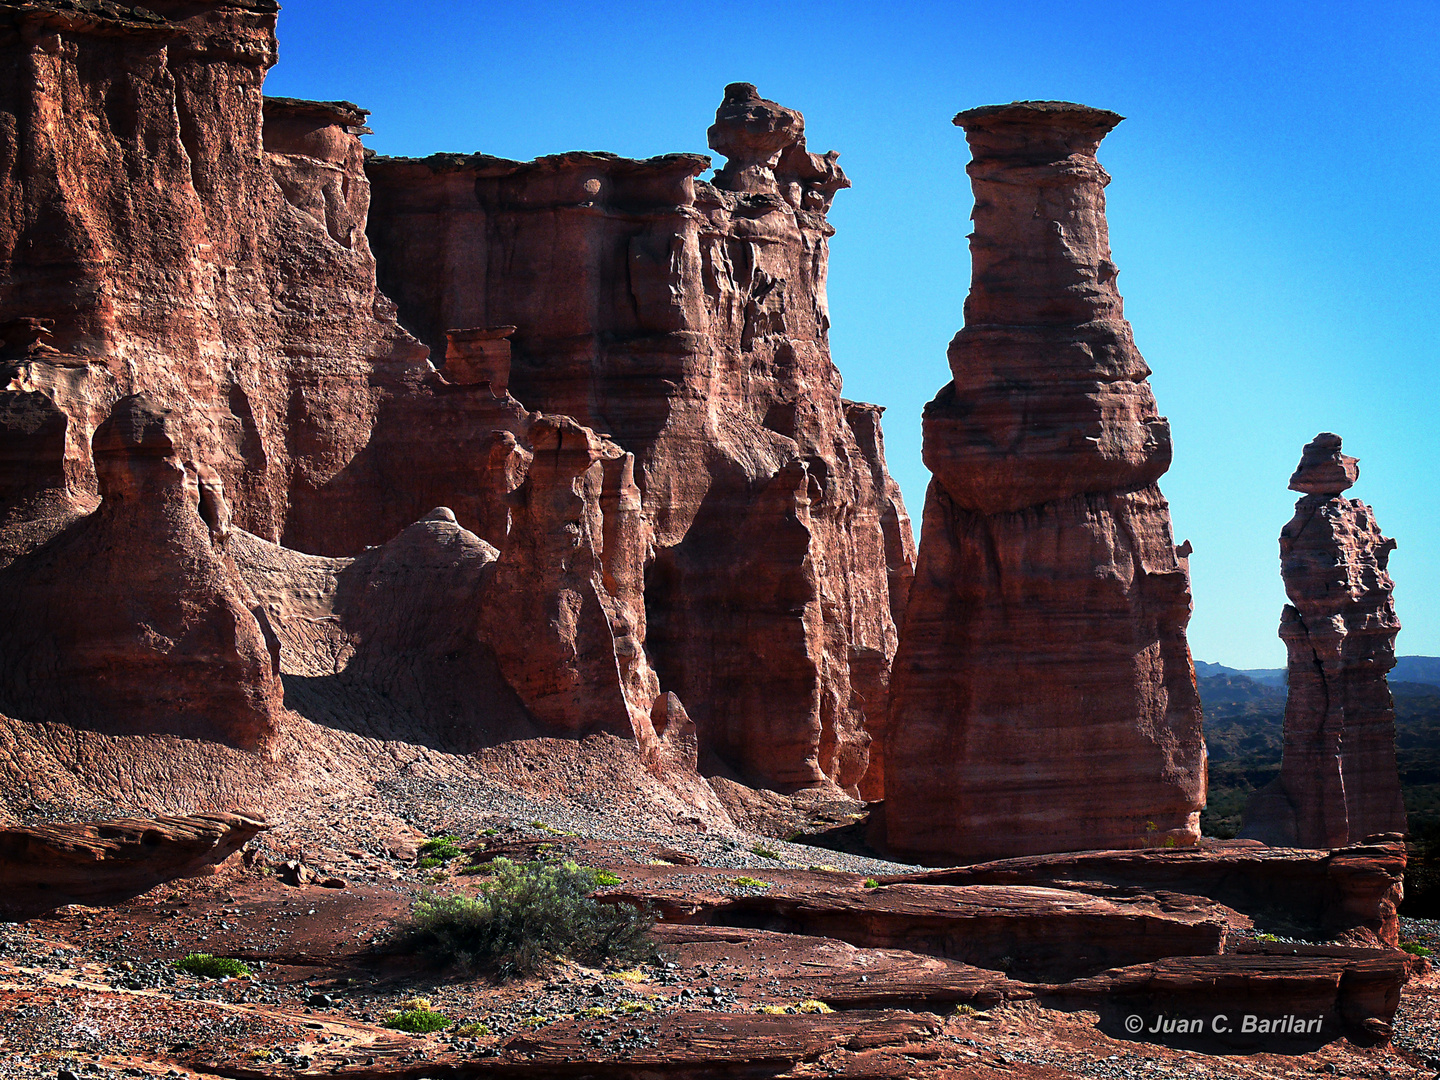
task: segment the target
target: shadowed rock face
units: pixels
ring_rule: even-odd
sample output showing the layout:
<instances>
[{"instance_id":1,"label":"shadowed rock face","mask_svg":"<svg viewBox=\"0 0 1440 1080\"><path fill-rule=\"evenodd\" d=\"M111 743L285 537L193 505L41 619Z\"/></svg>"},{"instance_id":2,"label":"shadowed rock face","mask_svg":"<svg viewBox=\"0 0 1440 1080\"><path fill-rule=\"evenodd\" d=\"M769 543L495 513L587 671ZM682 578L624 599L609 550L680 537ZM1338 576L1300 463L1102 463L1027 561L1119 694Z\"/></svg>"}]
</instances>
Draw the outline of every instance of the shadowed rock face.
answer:
<instances>
[{"instance_id":1,"label":"shadowed rock face","mask_svg":"<svg viewBox=\"0 0 1440 1080\"><path fill-rule=\"evenodd\" d=\"M110 733L157 733L209 737L246 747L257 746L276 730L282 708L278 661L257 614L258 605L224 547L229 521L222 484L212 471L180 459L177 448L179 425L173 413L140 394L122 399L94 436L94 458L101 498L99 507L0 570L0 712L23 721L57 720Z\"/></svg>"},{"instance_id":2,"label":"shadowed rock face","mask_svg":"<svg viewBox=\"0 0 1440 1080\"><path fill-rule=\"evenodd\" d=\"M960 113L973 154L968 170L975 190L972 285L963 328L948 350L953 379L925 409L924 455L931 472L920 553L891 684L885 787L888 842L894 850L925 859L1001 857L1055 851L1194 843L1205 789L1205 761L1199 701L1184 631L1191 610L1187 566L1173 542L1168 507L1155 482L1170 463L1171 443L1122 309L1103 208L1107 175L1094 156L1100 140L1121 119L1117 114L1067 103L1023 102Z\"/></svg>"},{"instance_id":3,"label":"shadowed rock face","mask_svg":"<svg viewBox=\"0 0 1440 1080\"><path fill-rule=\"evenodd\" d=\"M1282 576L1290 603L1284 607L1279 632L1288 652L1285 740L1280 777L1251 798L1240 834L1273 844L1315 848L1342 846L1378 833L1407 831L1395 754L1394 706L1385 676L1395 663L1394 642L1399 629L1387 566L1396 541L1382 535L1370 506L1342 495L1359 478L1358 459L1342 454L1340 437L1323 432L1307 445L1288 487L1303 494L1280 538Z\"/></svg>"},{"instance_id":4,"label":"shadowed rock face","mask_svg":"<svg viewBox=\"0 0 1440 1080\"><path fill-rule=\"evenodd\" d=\"M829 351L825 290L831 197L848 183L835 158L806 150L802 115L764 99L748 83L728 86L709 143L731 159L710 184L696 181L709 159L681 154L636 161L602 154L570 153L523 163L477 155L373 160L367 167L374 197L371 228L382 284L399 305L403 322L440 354L448 343L457 380L483 379L464 339L509 329L509 391L530 407L570 416L634 453L634 479L653 553L645 559L644 606L649 657L663 687L676 693L696 725L701 753L715 768L727 763L750 779L785 788L831 782L879 795L882 774L870 768L867 746L881 726L899 610L914 558L908 518L884 463L877 408L846 402Z\"/></svg>"}]
</instances>

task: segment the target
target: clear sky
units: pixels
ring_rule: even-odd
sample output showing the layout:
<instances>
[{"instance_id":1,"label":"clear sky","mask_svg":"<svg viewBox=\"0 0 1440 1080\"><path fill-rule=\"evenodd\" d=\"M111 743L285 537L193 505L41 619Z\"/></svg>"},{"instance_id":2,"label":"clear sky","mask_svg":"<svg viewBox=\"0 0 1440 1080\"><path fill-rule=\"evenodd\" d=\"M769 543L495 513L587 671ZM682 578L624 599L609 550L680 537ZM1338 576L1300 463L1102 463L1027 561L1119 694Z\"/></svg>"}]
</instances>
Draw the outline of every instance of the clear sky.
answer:
<instances>
[{"instance_id":1,"label":"clear sky","mask_svg":"<svg viewBox=\"0 0 1440 1080\"><path fill-rule=\"evenodd\" d=\"M1304 443L1324 429L1338 432L1363 465L1352 495L1368 502L1399 547L1392 559L1403 654L1440 655L1439 422L1440 260L1440 4L1427 3L1143 2L756 3L748 0L623 3L295 0L280 14L280 63L267 80L267 94L354 101L373 111L370 147L391 155L478 151L520 159L568 150L607 150L629 156L706 150L705 135L727 82L753 81L763 95L805 113L810 150L836 149L855 187L836 196L830 282L832 350L850 397L884 404L889 461L918 527L928 475L920 459L920 408L949 378L945 355L969 284L967 148L951 117L960 109L1018 99L1066 99L1115 110L1128 117L1101 145L1100 160L1115 178L1108 192L1111 236L1127 312L1175 438L1175 463L1161 485L1172 505L1177 539L1191 539L1195 613L1189 634L1195 658L1242 667L1282 666L1277 534L1293 511L1286 484Z\"/></svg>"}]
</instances>

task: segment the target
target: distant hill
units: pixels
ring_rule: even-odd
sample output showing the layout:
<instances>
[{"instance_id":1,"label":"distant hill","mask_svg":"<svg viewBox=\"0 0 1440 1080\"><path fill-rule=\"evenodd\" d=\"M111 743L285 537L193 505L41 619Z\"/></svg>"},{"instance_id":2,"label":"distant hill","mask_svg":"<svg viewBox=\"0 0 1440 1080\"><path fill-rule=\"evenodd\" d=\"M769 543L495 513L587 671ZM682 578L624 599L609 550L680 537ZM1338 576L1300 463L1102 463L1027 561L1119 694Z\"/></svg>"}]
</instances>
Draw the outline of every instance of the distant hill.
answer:
<instances>
[{"instance_id":1,"label":"distant hill","mask_svg":"<svg viewBox=\"0 0 1440 1080\"><path fill-rule=\"evenodd\" d=\"M1397 657L1395 667L1389 675L1392 692L1400 693L1396 688L1397 683L1425 684L1440 689L1440 657L1414 656ZM1234 676L1243 676L1261 684L1283 688L1286 683L1286 672L1284 668L1266 669L1238 669L1197 660L1195 664L1197 677Z\"/></svg>"}]
</instances>

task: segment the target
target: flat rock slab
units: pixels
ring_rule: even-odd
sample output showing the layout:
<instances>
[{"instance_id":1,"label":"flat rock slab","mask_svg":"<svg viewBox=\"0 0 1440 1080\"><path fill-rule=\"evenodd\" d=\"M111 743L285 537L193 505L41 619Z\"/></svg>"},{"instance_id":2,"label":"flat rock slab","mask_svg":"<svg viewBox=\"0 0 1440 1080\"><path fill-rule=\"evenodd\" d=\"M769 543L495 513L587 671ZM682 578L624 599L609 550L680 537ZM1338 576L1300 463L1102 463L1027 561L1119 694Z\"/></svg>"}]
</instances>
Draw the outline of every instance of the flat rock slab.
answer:
<instances>
[{"instance_id":1,"label":"flat rock slab","mask_svg":"<svg viewBox=\"0 0 1440 1080\"><path fill-rule=\"evenodd\" d=\"M1206 899L1178 895L1118 900L1058 888L1000 885L897 884L868 889L846 880L819 883L812 881L783 884L755 895L689 896L683 905L661 888L650 894L639 885L611 895L637 904L656 900L668 919L835 938L857 946L908 950L1002 971L1027 980L1068 980L1084 974L1180 955L1221 953L1234 913Z\"/></svg>"},{"instance_id":2,"label":"flat rock slab","mask_svg":"<svg viewBox=\"0 0 1440 1080\"><path fill-rule=\"evenodd\" d=\"M1277 926L1316 929L1389 945L1397 944L1397 912L1407 855L1402 838L1385 836L1334 850L1273 848L1252 841L1206 842L1194 849L1077 852L1008 859L965 866L882 878L881 882L957 885L1041 885L1113 893L1117 890L1173 890L1210 899Z\"/></svg>"},{"instance_id":3,"label":"flat rock slab","mask_svg":"<svg viewBox=\"0 0 1440 1080\"><path fill-rule=\"evenodd\" d=\"M232 813L224 813L30 826L0 830L0 880L6 885L0 897L0 918L23 920L71 903L91 905L110 903L133 897L163 882L198 873L228 857L267 827L263 821Z\"/></svg>"}]
</instances>

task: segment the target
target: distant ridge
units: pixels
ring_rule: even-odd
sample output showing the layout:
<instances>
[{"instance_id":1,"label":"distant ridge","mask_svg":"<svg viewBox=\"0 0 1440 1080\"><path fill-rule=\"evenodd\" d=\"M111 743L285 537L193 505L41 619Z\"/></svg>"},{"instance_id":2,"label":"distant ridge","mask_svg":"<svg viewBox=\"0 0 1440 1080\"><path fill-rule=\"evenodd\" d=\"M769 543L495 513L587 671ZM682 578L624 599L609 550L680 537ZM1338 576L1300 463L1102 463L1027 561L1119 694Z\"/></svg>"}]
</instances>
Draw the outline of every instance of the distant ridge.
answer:
<instances>
[{"instance_id":1,"label":"distant ridge","mask_svg":"<svg viewBox=\"0 0 1440 1080\"><path fill-rule=\"evenodd\" d=\"M1440 688L1440 657L1414 656L1397 657L1395 668L1389 673L1389 683L1399 683L1424 684ZM1265 685L1285 687L1285 668L1265 669L1238 669L1197 660L1195 666L1197 677L1204 678L1216 676L1243 676Z\"/></svg>"}]
</instances>

